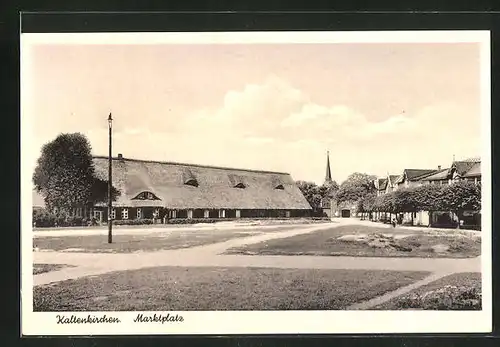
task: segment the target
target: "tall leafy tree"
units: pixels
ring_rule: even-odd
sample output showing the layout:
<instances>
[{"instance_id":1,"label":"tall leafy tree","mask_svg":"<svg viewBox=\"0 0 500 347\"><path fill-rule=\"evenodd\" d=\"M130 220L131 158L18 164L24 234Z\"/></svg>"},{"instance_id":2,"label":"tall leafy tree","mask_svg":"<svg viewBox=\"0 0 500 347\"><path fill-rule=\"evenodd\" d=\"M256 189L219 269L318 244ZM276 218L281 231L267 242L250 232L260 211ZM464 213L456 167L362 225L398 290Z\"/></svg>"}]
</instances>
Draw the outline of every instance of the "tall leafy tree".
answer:
<instances>
[{"instance_id":1,"label":"tall leafy tree","mask_svg":"<svg viewBox=\"0 0 500 347\"><path fill-rule=\"evenodd\" d=\"M442 203L445 192L446 186L438 185L434 185L424 185L416 187L412 189L412 193L416 211L442 211L448 209Z\"/></svg>"},{"instance_id":2,"label":"tall leafy tree","mask_svg":"<svg viewBox=\"0 0 500 347\"><path fill-rule=\"evenodd\" d=\"M332 181L324 184L319 187L319 192L323 199L334 199L339 188L339 186L336 181Z\"/></svg>"},{"instance_id":3,"label":"tall leafy tree","mask_svg":"<svg viewBox=\"0 0 500 347\"><path fill-rule=\"evenodd\" d=\"M361 199L367 194L375 192L374 180L376 179L376 176L369 175L364 173L353 173L341 184L337 192L336 197L337 202L340 203L346 202L353 203L357 202Z\"/></svg>"},{"instance_id":4,"label":"tall leafy tree","mask_svg":"<svg viewBox=\"0 0 500 347\"><path fill-rule=\"evenodd\" d=\"M377 197L375 192L371 192L367 194L364 197L358 201L358 212L364 212L369 214L370 220L372 217L372 212L376 211L375 207Z\"/></svg>"},{"instance_id":5,"label":"tall leafy tree","mask_svg":"<svg viewBox=\"0 0 500 347\"><path fill-rule=\"evenodd\" d=\"M458 181L444 188L440 203L443 209L451 211L455 213L460 219L463 215L464 211L481 211L481 186L467 181ZM456 227L460 227L459 223Z\"/></svg>"},{"instance_id":6,"label":"tall leafy tree","mask_svg":"<svg viewBox=\"0 0 500 347\"><path fill-rule=\"evenodd\" d=\"M88 140L83 134L77 133L59 134L53 141L44 145L33 176L34 187L44 198L46 206L50 210L56 209L62 212L70 212L73 208L82 206L90 202L106 200L107 194L107 183L95 177L90 144ZM117 189L113 188L114 199L118 193Z\"/></svg>"},{"instance_id":7,"label":"tall leafy tree","mask_svg":"<svg viewBox=\"0 0 500 347\"><path fill-rule=\"evenodd\" d=\"M303 181L297 181L296 184L302 193L313 209L317 209L320 207L322 198L321 192L319 186L313 182Z\"/></svg>"}]
</instances>

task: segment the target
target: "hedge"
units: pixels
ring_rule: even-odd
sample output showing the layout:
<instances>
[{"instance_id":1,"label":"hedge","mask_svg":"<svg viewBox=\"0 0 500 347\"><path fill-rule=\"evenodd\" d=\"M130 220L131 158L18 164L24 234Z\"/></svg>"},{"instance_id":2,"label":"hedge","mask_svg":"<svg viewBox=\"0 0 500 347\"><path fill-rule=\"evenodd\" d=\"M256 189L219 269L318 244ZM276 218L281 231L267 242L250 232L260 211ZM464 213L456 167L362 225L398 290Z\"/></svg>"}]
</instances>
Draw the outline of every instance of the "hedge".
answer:
<instances>
[{"instance_id":1,"label":"hedge","mask_svg":"<svg viewBox=\"0 0 500 347\"><path fill-rule=\"evenodd\" d=\"M410 188L401 189L373 198L373 196L368 196L364 197L359 205L363 207L363 212L388 212L392 213L407 212L430 211L452 211L456 212L466 210L481 211L481 187L471 182L465 181L459 181L448 185L426 185Z\"/></svg>"},{"instance_id":2,"label":"hedge","mask_svg":"<svg viewBox=\"0 0 500 347\"><path fill-rule=\"evenodd\" d=\"M52 213L45 210L38 210L33 212L33 227L59 227L78 226L82 226L95 225L98 223L93 219L86 219L82 217L70 216L66 214L62 213Z\"/></svg>"},{"instance_id":3,"label":"hedge","mask_svg":"<svg viewBox=\"0 0 500 347\"><path fill-rule=\"evenodd\" d=\"M36 228L51 227L85 226L98 225L97 221L94 219L89 220L79 217L71 217L59 215L42 210L43 211L35 211L33 215L33 223ZM256 220L282 220L305 219L315 221L320 221L322 220L329 221L331 218L323 217L299 217L295 218L191 218L193 219L182 218L168 219L166 224L186 224L209 223L214 223L224 221L233 221L237 220L241 221ZM118 226L135 225L143 225L162 224L162 219L131 219L129 220L114 220L113 224Z\"/></svg>"},{"instance_id":4,"label":"hedge","mask_svg":"<svg viewBox=\"0 0 500 347\"><path fill-rule=\"evenodd\" d=\"M115 225L147 225L154 224L156 220L152 219L131 219L129 220L114 220L113 223ZM158 219L157 218L157 223L159 223L162 221Z\"/></svg>"}]
</instances>

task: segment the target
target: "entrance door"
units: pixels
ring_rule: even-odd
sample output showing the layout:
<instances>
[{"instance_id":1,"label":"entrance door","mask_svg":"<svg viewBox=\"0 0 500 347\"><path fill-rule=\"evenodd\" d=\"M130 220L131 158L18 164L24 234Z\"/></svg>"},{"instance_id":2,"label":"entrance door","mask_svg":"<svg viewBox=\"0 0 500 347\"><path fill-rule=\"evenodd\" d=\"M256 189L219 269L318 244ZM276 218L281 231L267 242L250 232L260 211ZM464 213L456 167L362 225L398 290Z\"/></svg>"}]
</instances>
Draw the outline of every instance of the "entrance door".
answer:
<instances>
[{"instance_id":1,"label":"entrance door","mask_svg":"<svg viewBox=\"0 0 500 347\"><path fill-rule=\"evenodd\" d=\"M350 218L350 210L348 209L343 209L341 212L342 219L343 218Z\"/></svg>"},{"instance_id":2,"label":"entrance door","mask_svg":"<svg viewBox=\"0 0 500 347\"><path fill-rule=\"evenodd\" d=\"M98 210L94 210L94 217L97 221L98 223L102 223L103 213L102 211Z\"/></svg>"}]
</instances>

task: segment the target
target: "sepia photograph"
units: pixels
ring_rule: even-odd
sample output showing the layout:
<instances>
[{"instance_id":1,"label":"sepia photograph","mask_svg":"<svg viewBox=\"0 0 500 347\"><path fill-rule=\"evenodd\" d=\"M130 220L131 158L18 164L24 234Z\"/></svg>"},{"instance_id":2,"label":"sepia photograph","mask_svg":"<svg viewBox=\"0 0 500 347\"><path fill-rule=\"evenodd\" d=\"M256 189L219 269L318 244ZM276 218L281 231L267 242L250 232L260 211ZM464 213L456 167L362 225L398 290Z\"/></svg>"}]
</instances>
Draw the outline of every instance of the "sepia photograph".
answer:
<instances>
[{"instance_id":1,"label":"sepia photograph","mask_svg":"<svg viewBox=\"0 0 500 347\"><path fill-rule=\"evenodd\" d=\"M491 247L490 66L489 33L484 31L424 32L367 32L50 34L23 34L21 38L22 254L22 329L25 334L232 333L487 332L491 327Z\"/></svg>"}]
</instances>

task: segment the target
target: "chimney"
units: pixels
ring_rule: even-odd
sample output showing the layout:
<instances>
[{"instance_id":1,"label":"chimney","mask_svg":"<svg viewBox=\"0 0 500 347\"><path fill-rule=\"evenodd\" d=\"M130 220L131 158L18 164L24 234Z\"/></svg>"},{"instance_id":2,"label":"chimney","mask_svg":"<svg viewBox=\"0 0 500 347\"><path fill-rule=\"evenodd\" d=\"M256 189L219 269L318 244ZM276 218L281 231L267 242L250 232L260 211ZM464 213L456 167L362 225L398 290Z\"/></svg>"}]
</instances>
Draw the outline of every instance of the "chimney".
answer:
<instances>
[{"instance_id":1,"label":"chimney","mask_svg":"<svg viewBox=\"0 0 500 347\"><path fill-rule=\"evenodd\" d=\"M118 159L122 160L123 158L123 157L122 153L119 153L118 155Z\"/></svg>"},{"instance_id":2,"label":"chimney","mask_svg":"<svg viewBox=\"0 0 500 347\"><path fill-rule=\"evenodd\" d=\"M441 165L438 165L438 170L441 170Z\"/></svg>"}]
</instances>

